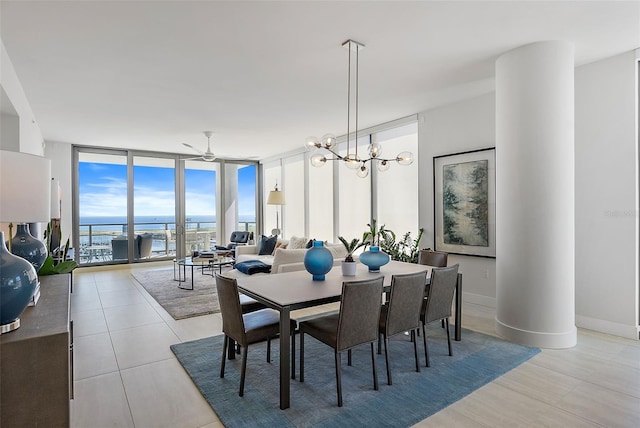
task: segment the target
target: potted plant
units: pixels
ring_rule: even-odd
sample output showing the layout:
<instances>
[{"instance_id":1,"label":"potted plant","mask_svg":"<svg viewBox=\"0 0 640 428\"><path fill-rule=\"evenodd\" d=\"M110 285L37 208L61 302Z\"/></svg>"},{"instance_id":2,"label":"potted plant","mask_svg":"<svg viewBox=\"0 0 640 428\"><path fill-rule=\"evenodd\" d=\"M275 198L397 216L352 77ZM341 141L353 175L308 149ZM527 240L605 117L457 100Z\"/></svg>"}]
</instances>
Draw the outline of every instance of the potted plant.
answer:
<instances>
[{"instance_id":1,"label":"potted plant","mask_svg":"<svg viewBox=\"0 0 640 428\"><path fill-rule=\"evenodd\" d=\"M361 241L357 238L352 239L351 241L347 241L344 237L340 236L338 238L344 246L347 252L347 254L344 261L342 261L342 272L343 276L355 276L357 265L353 257L353 253L358 249L366 245L366 243Z\"/></svg>"},{"instance_id":2,"label":"potted plant","mask_svg":"<svg viewBox=\"0 0 640 428\"><path fill-rule=\"evenodd\" d=\"M77 263L73 260L67 260L67 252L68 254L70 243L68 238L63 247L59 247L50 251L44 263L38 272L38 275L48 275L70 273L77 267ZM45 235L47 248L51 248L51 241L53 238L54 229L51 221L47 227ZM61 242L61 231L58 227L57 232L57 242Z\"/></svg>"},{"instance_id":3,"label":"potted plant","mask_svg":"<svg viewBox=\"0 0 640 428\"><path fill-rule=\"evenodd\" d=\"M400 240L390 239L390 235L387 236L388 239L384 239L380 244L381 249L391 257L391 260L413 263L418 263L419 250L419 244L424 232L424 228L420 228L417 235L416 239L413 239L410 232L407 232Z\"/></svg>"}]
</instances>

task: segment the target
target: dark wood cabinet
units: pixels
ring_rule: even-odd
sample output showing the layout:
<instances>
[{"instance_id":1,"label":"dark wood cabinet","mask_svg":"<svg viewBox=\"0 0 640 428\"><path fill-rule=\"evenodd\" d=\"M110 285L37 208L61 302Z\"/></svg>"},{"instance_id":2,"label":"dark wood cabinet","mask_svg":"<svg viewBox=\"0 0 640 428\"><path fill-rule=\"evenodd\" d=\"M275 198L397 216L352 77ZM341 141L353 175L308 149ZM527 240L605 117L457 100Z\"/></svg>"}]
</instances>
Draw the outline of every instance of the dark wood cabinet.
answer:
<instances>
[{"instance_id":1,"label":"dark wood cabinet","mask_svg":"<svg viewBox=\"0 0 640 428\"><path fill-rule=\"evenodd\" d=\"M41 295L36 307L27 307L21 316L21 327L14 331L0 336L0 426L4 428L21 427L68 427L70 423L70 402L73 392L73 327L70 318L70 296L71 274L41 276Z\"/></svg>"}]
</instances>

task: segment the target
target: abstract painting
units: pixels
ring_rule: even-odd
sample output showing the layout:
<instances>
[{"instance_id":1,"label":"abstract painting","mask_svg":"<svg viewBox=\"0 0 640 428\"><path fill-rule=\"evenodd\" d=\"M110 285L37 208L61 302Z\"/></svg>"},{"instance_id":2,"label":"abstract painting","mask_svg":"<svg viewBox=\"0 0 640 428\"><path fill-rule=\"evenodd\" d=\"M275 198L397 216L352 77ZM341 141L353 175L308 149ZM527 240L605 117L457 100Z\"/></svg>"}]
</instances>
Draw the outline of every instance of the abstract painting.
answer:
<instances>
[{"instance_id":1,"label":"abstract painting","mask_svg":"<svg viewBox=\"0 0 640 428\"><path fill-rule=\"evenodd\" d=\"M474 151L442 156L434 158L434 193L436 250L445 251L452 253L495 257L495 149L483 149Z\"/></svg>"}]
</instances>

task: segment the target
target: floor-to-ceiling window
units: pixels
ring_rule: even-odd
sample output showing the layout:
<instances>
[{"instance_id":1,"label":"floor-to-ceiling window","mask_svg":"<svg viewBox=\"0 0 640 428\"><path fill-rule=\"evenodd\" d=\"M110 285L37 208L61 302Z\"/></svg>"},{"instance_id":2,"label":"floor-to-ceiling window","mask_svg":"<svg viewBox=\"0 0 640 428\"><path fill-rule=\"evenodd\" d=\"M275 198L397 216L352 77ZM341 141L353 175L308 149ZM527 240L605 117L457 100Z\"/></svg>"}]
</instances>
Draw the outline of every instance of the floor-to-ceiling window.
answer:
<instances>
[{"instance_id":1,"label":"floor-to-ceiling window","mask_svg":"<svg viewBox=\"0 0 640 428\"><path fill-rule=\"evenodd\" d=\"M88 151L79 153L77 172L78 180L77 211L79 215L78 231L74 235L78 242L74 246L79 249L77 256L79 264L91 264L107 262L113 259L113 251L112 242L117 239L124 241L123 254L118 246L120 242L116 242L116 256L126 258L128 253L127 246L127 183L128 179L127 166L127 156L125 152Z\"/></svg>"},{"instance_id":2,"label":"floor-to-ceiling window","mask_svg":"<svg viewBox=\"0 0 640 428\"><path fill-rule=\"evenodd\" d=\"M401 152L412 152L414 160L418 158L417 116L412 116L361 131L357 146L359 158L369 159L368 147L371 142L378 143L382 149L381 158L391 159L389 168L384 171L378 170L376 161L367 161L368 174L363 179L341 161L328 161L321 167L310 166L309 159L315 152L303 152L290 154L280 159L272 160L264 164L265 220L265 229L269 230L274 225L279 208L283 208L284 214L280 220L280 227L285 238L304 233L311 238L335 241L339 235L349 239L361 238L371 220L376 219L379 225L384 224L386 228L394 231L399 239L409 231L414 240L419 230L418 161L408 165L400 165L394 160ZM277 207L266 205L266 197L276 182L283 183L282 189L286 196L286 207ZM335 148L342 157L348 153L344 136ZM352 139L349 149L350 154L355 154L355 144ZM321 150L329 159L334 156ZM304 163L299 162L304 156Z\"/></svg>"},{"instance_id":3,"label":"floor-to-ceiling window","mask_svg":"<svg viewBox=\"0 0 640 428\"><path fill-rule=\"evenodd\" d=\"M195 251L210 250L217 243L227 241L220 233L230 234L234 230L256 230L256 214L257 164L252 162L234 163L182 160L179 155L143 152L74 147L76 173L74 179L78 191L74 198L74 225L77 229L74 246L80 249L76 257L81 265L135 262L189 256ZM225 170L226 186L222 188L221 178ZM230 224L226 225L218 218L221 213Z\"/></svg>"},{"instance_id":4,"label":"floor-to-ceiling window","mask_svg":"<svg viewBox=\"0 0 640 428\"><path fill-rule=\"evenodd\" d=\"M193 252L210 250L217 241L217 229L216 204L218 168L218 163L186 160L184 161L185 201L185 254L193 254Z\"/></svg>"}]
</instances>

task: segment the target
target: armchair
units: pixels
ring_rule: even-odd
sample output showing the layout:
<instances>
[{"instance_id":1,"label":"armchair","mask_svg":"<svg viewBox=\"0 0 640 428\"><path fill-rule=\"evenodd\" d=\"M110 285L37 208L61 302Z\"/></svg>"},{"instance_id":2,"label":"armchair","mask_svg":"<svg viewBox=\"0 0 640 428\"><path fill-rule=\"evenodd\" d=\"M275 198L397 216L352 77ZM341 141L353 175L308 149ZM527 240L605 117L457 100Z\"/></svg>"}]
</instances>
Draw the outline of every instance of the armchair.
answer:
<instances>
[{"instance_id":1,"label":"armchair","mask_svg":"<svg viewBox=\"0 0 640 428\"><path fill-rule=\"evenodd\" d=\"M240 245L247 244L250 238L252 233L247 231L234 231L231 235L229 240L230 242L227 246L215 245L216 250L227 250L231 251L235 250L236 246Z\"/></svg>"}]
</instances>

